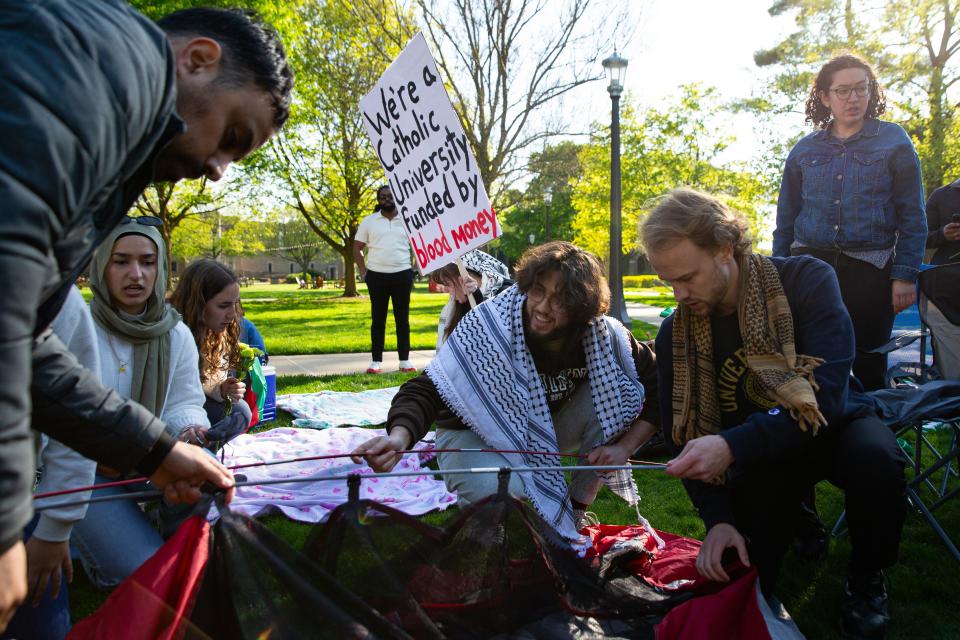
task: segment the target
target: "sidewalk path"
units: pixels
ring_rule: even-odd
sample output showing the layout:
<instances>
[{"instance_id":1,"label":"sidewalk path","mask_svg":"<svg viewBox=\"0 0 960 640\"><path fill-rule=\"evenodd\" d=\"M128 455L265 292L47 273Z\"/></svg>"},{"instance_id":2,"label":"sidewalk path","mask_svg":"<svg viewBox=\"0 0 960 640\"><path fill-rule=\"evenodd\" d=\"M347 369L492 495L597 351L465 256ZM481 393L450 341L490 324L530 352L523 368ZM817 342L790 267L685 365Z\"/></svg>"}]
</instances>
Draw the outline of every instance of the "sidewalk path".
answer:
<instances>
[{"instance_id":1,"label":"sidewalk path","mask_svg":"<svg viewBox=\"0 0 960 640\"><path fill-rule=\"evenodd\" d=\"M312 355L271 355L269 364L277 369L277 376L292 375L339 375L361 373L365 371L370 362L370 354L365 352ZM660 316L661 308L638 303L627 302L628 313L632 319L639 320L659 326L663 320ZM420 371L429 363L435 353L435 350L411 351L410 359ZM383 372L398 371L399 362L396 351L384 353Z\"/></svg>"}]
</instances>

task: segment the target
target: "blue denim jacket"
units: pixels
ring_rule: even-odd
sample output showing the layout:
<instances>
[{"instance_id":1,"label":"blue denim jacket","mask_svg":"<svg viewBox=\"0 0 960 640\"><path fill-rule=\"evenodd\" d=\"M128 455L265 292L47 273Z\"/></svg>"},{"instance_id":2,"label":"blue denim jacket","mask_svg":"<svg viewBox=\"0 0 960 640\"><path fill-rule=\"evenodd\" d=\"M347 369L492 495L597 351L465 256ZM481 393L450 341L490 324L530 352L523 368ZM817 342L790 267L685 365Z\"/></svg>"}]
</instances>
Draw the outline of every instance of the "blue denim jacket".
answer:
<instances>
[{"instance_id":1,"label":"blue denim jacket","mask_svg":"<svg viewBox=\"0 0 960 640\"><path fill-rule=\"evenodd\" d=\"M795 241L816 249L854 251L896 248L890 278L915 282L927 235L921 169L918 156L907 133L897 124L867 118L861 131L845 140L838 140L826 130L820 130L801 139L790 152L785 165L777 207L777 224L774 232L773 251L774 256L789 256L791 246Z\"/></svg>"}]
</instances>

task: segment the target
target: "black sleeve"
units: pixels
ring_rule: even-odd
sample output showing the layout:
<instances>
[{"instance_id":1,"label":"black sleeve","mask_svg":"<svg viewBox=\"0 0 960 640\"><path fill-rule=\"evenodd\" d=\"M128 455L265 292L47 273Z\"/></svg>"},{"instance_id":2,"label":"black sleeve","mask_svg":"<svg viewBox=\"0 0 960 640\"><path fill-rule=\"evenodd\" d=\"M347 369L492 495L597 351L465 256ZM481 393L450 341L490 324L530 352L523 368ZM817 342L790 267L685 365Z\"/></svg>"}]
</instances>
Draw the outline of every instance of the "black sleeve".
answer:
<instances>
[{"instance_id":1,"label":"black sleeve","mask_svg":"<svg viewBox=\"0 0 960 640\"><path fill-rule=\"evenodd\" d=\"M122 3L0 2L0 140L0 264L0 282L5 283L0 305L0 545L18 537L30 518L33 471L33 437L30 431L31 368L39 309L45 292L50 292L77 264L60 264L54 241L86 232L80 221L92 220L92 211L108 203L95 199L128 168L127 150L136 147L170 100L156 99L174 80L173 60L162 31ZM55 437L74 447L67 429ZM47 346L48 354L65 348L58 342Z\"/></svg>"},{"instance_id":2,"label":"black sleeve","mask_svg":"<svg viewBox=\"0 0 960 640\"><path fill-rule=\"evenodd\" d=\"M945 218L940 202L940 196L941 192L938 188L930 197L926 205L926 211L928 230L928 234L926 242L926 248L937 248L943 245L947 241L943 233L943 227L948 223L942 218Z\"/></svg>"},{"instance_id":3,"label":"black sleeve","mask_svg":"<svg viewBox=\"0 0 960 640\"><path fill-rule=\"evenodd\" d=\"M422 373L403 384L391 404L387 419L386 428L388 433L398 426L406 428L413 436L413 443L421 440L428 431L435 420L437 415L445 406L433 382L426 373Z\"/></svg>"},{"instance_id":4,"label":"black sleeve","mask_svg":"<svg viewBox=\"0 0 960 640\"><path fill-rule=\"evenodd\" d=\"M660 406L664 412L662 426L664 433L664 440L672 456L678 455L682 449L672 438L672 408L671 392L673 385L672 333L674 315L664 321L656 337L657 369L659 386L658 393ZM717 523L728 523L736 526L729 494L725 486L715 485L694 480L683 480L684 487L703 521L708 532Z\"/></svg>"},{"instance_id":5,"label":"black sleeve","mask_svg":"<svg viewBox=\"0 0 960 640\"><path fill-rule=\"evenodd\" d=\"M639 418L659 427L661 423L660 410L660 402L658 396L657 371L657 364L652 342L639 342L630 332L631 350L638 377L644 388L644 404Z\"/></svg>"},{"instance_id":6,"label":"black sleeve","mask_svg":"<svg viewBox=\"0 0 960 640\"><path fill-rule=\"evenodd\" d=\"M164 423L139 404L101 385L96 376L81 365L54 333L47 338L38 340L33 350L31 391L33 427L64 443L84 455L116 469L126 471L136 467L140 472L150 475L173 446L173 440L160 438L165 431Z\"/></svg>"},{"instance_id":7,"label":"black sleeve","mask_svg":"<svg viewBox=\"0 0 960 640\"><path fill-rule=\"evenodd\" d=\"M798 353L824 359L823 363L814 370L814 377L820 388L815 393L819 409L828 423L820 432L843 423L848 411L847 401L850 376L855 349L852 323L843 303L835 273L827 264L810 257L793 258L781 273L782 282L794 319L796 348ZM779 411L754 412L741 424L721 432L721 436L726 440L738 465L749 464L785 453L808 442L814 436L810 430L803 431L789 412L781 407Z\"/></svg>"}]
</instances>

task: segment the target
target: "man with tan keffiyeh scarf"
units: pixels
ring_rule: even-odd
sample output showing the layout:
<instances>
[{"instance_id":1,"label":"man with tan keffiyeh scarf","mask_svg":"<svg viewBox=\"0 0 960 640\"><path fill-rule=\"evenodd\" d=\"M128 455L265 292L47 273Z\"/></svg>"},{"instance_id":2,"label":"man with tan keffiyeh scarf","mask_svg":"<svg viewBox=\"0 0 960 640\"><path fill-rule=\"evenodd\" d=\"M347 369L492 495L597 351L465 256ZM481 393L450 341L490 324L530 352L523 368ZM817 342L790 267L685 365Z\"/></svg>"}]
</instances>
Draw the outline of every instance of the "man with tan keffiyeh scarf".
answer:
<instances>
[{"instance_id":1,"label":"man with tan keffiyeh scarf","mask_svg":"<svg viewBox=\"0 0 960 640\"><path fill-rule=\"evenodd\" d=\"M708 531L696 561L699 573L712 580L727 581L734 566L724 552L730 550L744 565L756 566L764 594L771 597L783 557L794 532L795 517L802 497L820 480L826 479L844 490L852 550L841 615L843 629L854 637L881 637L890 620L882 570L895 563L905 511L903 466L893 433L879 421L857 381L850 374L854 353L853 330L831 267L811 257L769 258L752 253L745 221L712 196L682 188L667 195L647 217L642 229L646 254L660 278L672 285L679 309L661 325L656 342L660 405L672 407L672 422L664 421L665 440L675 456L668 464L666 473L681 478Z\"/></svg>"}]
</instances>

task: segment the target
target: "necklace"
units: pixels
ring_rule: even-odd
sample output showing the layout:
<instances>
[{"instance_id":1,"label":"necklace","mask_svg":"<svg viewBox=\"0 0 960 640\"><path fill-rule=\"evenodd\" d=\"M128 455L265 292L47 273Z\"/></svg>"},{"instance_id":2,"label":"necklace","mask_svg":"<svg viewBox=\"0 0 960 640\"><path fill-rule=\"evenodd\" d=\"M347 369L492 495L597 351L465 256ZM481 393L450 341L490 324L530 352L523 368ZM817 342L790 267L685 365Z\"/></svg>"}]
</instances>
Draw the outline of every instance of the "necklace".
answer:
<instances>
[{"instance_id":1,"label":"necklace","mask_svg":"<svg viewBox=\"0 0 960 640\"><path fill-rule=\"evenodd\" d=\"M125 361L118 356L113 344L113 339L112 334L108 334L108 345L116 361L119 362L119 373L122 374L126 372L126 367L129 362L129 359Z\"/></svg>"}]
</instances>

